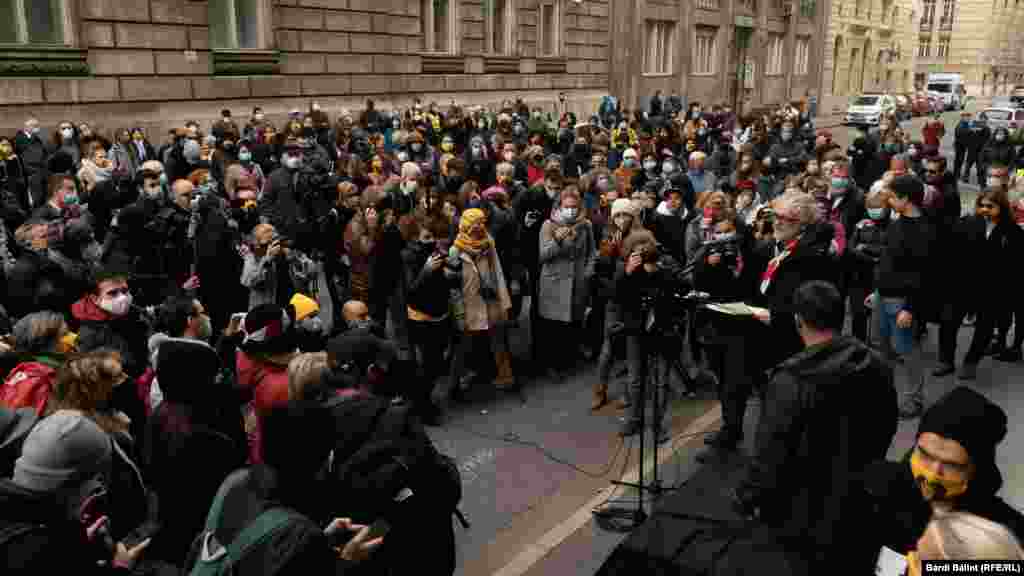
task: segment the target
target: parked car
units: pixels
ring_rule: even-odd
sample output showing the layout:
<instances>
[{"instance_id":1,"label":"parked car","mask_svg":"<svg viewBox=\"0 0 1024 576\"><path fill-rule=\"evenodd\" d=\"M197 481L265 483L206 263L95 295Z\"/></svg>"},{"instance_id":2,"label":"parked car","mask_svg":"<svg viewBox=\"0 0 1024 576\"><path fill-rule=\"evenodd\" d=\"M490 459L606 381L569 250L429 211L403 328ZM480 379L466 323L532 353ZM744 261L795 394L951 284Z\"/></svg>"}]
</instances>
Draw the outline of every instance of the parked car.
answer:
<instances>
[{"instance_id":1,"label":"parked car","mask_svg":"<svg viewBox=\"0 0 1024 576\"><path fill-rule=\"evenodd\" d=\"M882 115L896 113L896 103L894 97L886 94L864 94L853 99L847 109L844 124L852 126L877 126Z\"/></svg>"},{"instance_id":2,"label":"parked car","mask_svg":"<svg viewBox=\"0 0 1024 576\"><path fill-rule=\"evenodd\" d=\"M990 129L994 130L1001 127L1006 129L1013 134L1018 128L1024 127L1024 109L1007 107L993 107L986 109L979 113L979 119L983 118L987 120L987 123Z\"/></svg>"}]
</instances>

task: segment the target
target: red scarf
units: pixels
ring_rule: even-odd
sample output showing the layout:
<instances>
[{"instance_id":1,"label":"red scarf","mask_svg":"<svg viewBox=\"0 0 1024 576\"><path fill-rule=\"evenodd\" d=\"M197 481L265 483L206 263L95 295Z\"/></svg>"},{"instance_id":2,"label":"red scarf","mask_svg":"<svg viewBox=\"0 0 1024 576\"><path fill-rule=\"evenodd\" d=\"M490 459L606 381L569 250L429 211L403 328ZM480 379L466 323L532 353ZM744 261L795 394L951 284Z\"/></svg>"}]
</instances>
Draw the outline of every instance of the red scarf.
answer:
<instances>
[{"instance_id":1,"label":"red scarf","mask_svg":"<svg viewBox=\"0 0 1024 576\"><path fill-rule=\"evenodd\" d=\"M777 270L782 261L794 250L798 243L799 238L786 242L784 250L770 261L761 278L761 289L762 293L766 292L769 285L770 285Z\"/></svg>"}]
</instances>

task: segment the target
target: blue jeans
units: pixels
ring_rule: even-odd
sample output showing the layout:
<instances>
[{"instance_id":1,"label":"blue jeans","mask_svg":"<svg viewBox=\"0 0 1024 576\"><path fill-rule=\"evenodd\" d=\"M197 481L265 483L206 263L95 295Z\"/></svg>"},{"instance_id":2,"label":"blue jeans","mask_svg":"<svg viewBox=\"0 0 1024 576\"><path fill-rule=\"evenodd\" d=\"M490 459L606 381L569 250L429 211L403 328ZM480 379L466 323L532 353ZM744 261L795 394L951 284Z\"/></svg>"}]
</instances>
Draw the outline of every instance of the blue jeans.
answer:
<instances>
[{"instance_id":1,"label":"blue jeans","mask_svg":"<svg viewBox=\"0 0 1024 576\"><path fill-rule=\"evenodd\" d=\"M901 298L895 298L877 297L876 291L876 303L879 326L879 336L883 349L891 345L894 352L900 355L906 355L912 351L914 344L914 327L905 328L898 327L896 321L899 313L906 309L905 300Z\"/></svg>"}]
</instances>

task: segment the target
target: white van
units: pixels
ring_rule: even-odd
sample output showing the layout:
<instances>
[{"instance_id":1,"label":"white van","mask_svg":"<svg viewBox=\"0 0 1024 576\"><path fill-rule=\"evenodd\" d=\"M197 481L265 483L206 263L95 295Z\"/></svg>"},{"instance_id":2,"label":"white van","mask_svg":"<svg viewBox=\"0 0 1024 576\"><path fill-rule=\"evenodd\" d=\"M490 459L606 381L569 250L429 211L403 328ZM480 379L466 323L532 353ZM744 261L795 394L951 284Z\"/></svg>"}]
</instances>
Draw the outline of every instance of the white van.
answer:
<instances>
[{"instance_id":1,"label":"white van","mask_svg":"<svg viewBox=\"0 0 1024 576\"><path fill-rule=\"evenodd\" d=\"M927 88L929 94L935 95L941 98L945 106L945 110L962 110L965 105L965 96L966 92L964 80L962 74L954 73L935 73L929 74Z\"/></svg>"}]
</instances>

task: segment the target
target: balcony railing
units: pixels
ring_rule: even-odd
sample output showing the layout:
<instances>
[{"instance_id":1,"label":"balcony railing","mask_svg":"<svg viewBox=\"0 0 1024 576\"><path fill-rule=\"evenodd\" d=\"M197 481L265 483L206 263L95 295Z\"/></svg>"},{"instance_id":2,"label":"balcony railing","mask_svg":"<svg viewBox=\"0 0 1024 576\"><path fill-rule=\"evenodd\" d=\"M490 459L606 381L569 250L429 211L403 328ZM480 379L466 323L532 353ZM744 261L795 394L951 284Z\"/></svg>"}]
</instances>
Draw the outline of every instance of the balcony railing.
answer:
<instances>
[{"instance_id":1,"label":"balcony railing","mask_svg":"<svg viewBox=\"0 0 1024 576\"><path fill-rule=\"evenodd\" d=\"M719 10L719 4L718 0L696 0L697 8L707 10Z\"/></svg>"},{"instance_id":2,"label":"balcony railing","mask_svg":"<svg viewBox=\"0 0 1024 576\"><path fill-rule=\"evenodd\" d=\"M927 19L922 19L920 22L920 31L930 31L932 28L933 20Z\"/></svg>"},{"instance_id":3,"label":"balcony railing","mask_svg":"<svg viewBox=\"0 0 1024 576\"><path fill-rule=\"evenodd\" d=\"M952 31L953 25L952 19L941 19L939 23L939 31Z\"/></svg>"}]
</instances>

